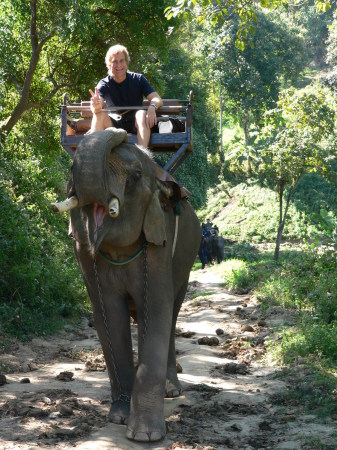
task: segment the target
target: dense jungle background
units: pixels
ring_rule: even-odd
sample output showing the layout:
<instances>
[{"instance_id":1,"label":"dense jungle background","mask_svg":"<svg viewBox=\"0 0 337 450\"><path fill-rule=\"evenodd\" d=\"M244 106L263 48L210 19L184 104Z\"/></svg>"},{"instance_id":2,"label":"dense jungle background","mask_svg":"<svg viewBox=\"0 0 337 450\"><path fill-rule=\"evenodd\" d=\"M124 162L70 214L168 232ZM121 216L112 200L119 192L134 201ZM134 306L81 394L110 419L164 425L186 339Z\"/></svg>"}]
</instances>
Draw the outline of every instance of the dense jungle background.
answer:
<instances>
[{"instance_id":1,"label":"dense jungle background","mask_svg":"<svg viewBox=\"0 0 337 450\"><path fill-rule=\"evenodd\" d=\"M210 217L226 240L225 260L219 265L205 269L220 271L225 286L235 292L252 292L264 306L276 305L296 310L298 320L293 327L279 330L281 336L271 350L279 362L288 363L298 357L308 357L316 371L325 374L330 407L337 413L336 381L337 365L337 291L336 268L337 172L336 155L337 17L334 4L322 2L264 2L260 4L179 0L175 6L170 0L92 1L47 0L43 2L3 0L0 12L0 123L1 140L0 173L0 344L4 349L8 339L26 340L55 332L91 309L68 235L67 215L54 215L49 203L65 196L72 161L60 144L60 106L64 92L74 101L89 98L89 92L106 73L104 59L107 48L118 42L128 47L131 57L130 70L144 73L163 98L187 98L191 89L194 93L193 120L193 152L175 175L193 194L190 200L197 211L201 222ZM201 270L197 261L194 270Z\"/></svg>"}]
</instances>

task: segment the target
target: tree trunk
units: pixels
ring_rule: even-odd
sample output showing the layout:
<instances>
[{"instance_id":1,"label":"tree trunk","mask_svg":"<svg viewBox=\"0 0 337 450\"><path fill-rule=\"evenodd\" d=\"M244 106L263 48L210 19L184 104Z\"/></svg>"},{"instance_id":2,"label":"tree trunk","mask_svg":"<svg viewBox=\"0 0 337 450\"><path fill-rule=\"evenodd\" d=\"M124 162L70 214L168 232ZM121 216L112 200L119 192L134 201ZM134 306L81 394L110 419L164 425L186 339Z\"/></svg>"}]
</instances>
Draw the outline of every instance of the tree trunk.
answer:
<instances>
[{"instance_id":1,"label":"tree trunk","mask_svg":"<svg viewBox=\"0 0 337 450\"><path fill-rule=\"evenodd\" d=\"M56 27L49 32L39 43L38 40L38 35L36 23L37 7L37 0L31 0L30 3L31 11L30 34L30 38L32 50L29 66L27 70L22 90L20 90L20 99L18 103L15 107L12 113L0 126L0 134L7 135L30 108L29 100L30 90L33 79L43 46L55 33Z\"/></svg>"},{"instance_id":2,"label":"tree trunk","mask_svg":"<svg viewBox=\"0 0 337 450\"><path fill-rule=\"evenodd\" d=\"M285 209L283 214L283 196L285 188L285 183L281 182L279 186L279 224L278 229L275 249L274 254L274 261L278 261L279 257L280 247L282 239L282 236L284 228L288 210L290 204L292 193L294 188L292 187L291 187L287 196Z\"/></svg>"},{"instance_id":3,"label":"tree trunk","mask_svg":"<svg viewBox=\"0 0 337 450\"><path fill-rule=\"evenodd\" d=\"M281 223L280 221L277 234L276 244L274 254L274 260L277 261L278 261L279 257L279 254L282 237L283 231L282 221Z\"/></svg>"},{"instance_id":4,"label":"tree trunk","mask_svg":"<svg viewBox=\"0 0 337 450\"><path fill-rule=\"evenodd\" d=\"M249 146L250 140L249 127L250 125L248 112L247 114L246 110L243 114L243 116L241 116L240 123L243 129L244 133L245 144L246 148ZM248 172L251 172L252 169L251 164L251 158L249 154L247 154L247 168Z\"/></svg>"},{"instance_id":5,"label":"tree trunk","mask_svg":"<svg viewBox=\"0 0 337 450\"><path fill-rule=\"evenodd\" d=\"M279 189L279 222L277 234L276 245L274 253L274 257L275 261L277 261L279 257L279 253L281 242L283 230L282 224L283 222L283 200L284 184L280 182Z\"/></svg>"},{"instance_id":6,"label":"tree trunk","mask_svg":"<svg viewBox=\"0 0 337 450\"><path fill-rule=\"evenodd\" d=\"M221 164L225 163L224 162L223 145L223 119L223 98L221 94L220 96L220 142L219 155Z\"/></svg>"},{"instance_id":7,"label":"tree trunk","mask_svg":"<svg viewBox=\"0 0 337 450\"><path fill-rule=\"evenodd\" d=\"M28 102L26 102L22 97L19 102L14 109L11 115L1 124L0 129L1 132L7 135L14 127L17 123L24 115L28 110Z\"/></svg>"}]
</instances>

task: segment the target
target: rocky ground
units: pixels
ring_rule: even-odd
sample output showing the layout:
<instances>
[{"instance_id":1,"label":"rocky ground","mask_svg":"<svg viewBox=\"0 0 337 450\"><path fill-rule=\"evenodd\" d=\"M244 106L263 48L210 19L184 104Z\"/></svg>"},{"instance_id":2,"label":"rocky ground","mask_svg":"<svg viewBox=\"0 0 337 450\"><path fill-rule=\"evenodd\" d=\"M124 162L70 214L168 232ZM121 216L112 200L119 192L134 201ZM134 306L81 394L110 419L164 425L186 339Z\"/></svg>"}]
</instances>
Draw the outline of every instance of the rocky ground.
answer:
<instances>
[{"instance_id":1,"label":"rocky ground","mask_svg":"<svg viewBox=\"0 0 337 450\"><path fill-rule=\"evenodd\" d=\"M304 411L299 402L281 401L294 386L305 382L309 367L301 359L287 376L282 368L268 363L265 357L267 339L277 339L276 329L283 325L291 325L293 318L290 313L275 307L263 312L255 299L247 294L233 295L221 287L220 280L205 269L191 273L188 295L181 310L177 331L177 353L182 372L179 376L184 388L183 396L165 400L167 435L164 441L152 444L133 443L125 438L125 427L106 422L109 405L109 385L104 362L95 330L90 320L84 319L80 327L66 329L55 337L34 339L28 344L15 342L0 351L0 448L24 450L39 448L46 449L75 449L79 450L100 449L235 449L239 450L260 449L337 449L337 424L334 418L321 419ZM136 330L133 324L133 338L136 339Z\"/></svg>"}]
</instances>

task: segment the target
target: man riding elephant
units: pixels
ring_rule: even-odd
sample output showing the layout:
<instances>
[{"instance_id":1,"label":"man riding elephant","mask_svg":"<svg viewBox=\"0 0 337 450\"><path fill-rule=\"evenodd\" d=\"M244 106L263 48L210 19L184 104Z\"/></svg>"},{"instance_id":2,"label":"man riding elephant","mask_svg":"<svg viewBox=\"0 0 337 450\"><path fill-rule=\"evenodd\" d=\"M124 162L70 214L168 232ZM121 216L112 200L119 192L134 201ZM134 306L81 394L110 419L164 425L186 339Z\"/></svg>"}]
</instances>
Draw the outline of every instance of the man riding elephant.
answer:
<instances>
[{"instance_id":1,"label":"man riding elephant","mask_svg":"<svg viewBox=\"0 0 337 450\"><path fill-rule=\"evenodd\" d=\"M129 133L137 134L137 142L144 147L148 147L151 134L151 128L157 124L156 110L163 104L162 100L159 95L142 74L128 71L128 67L130 59L128 51L123 45L116 45L109 48L105 60L108 71L108 76L100 81L94 91L90 90L91 96L91 110L93 113L93 117L91 125L91 132L96 131L103 130L109 127L123 128ZM130 111L128 112L123 111L120 118L101 109L119 106L143 106L143 96L149 100L150 104L147 110Z\"/></svg>"}]
</instances>

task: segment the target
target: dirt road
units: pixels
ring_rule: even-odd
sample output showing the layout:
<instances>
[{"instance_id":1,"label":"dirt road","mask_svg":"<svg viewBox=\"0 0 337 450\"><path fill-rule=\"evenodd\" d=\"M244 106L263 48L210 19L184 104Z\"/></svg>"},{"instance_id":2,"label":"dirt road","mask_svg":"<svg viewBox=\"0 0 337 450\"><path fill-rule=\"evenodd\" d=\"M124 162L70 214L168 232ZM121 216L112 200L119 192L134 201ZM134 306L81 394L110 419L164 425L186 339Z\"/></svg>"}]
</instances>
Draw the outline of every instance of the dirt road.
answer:
<instances>
[{"instance_id":1,"label":"dirt road","mask_svg":"<svg viewBox=\"0 0 337 450\"><path fill-rule=\"evenodd\" d=\"M165 400L167 435L164 441L149 445L130 442L125 437L125 427L106 422L109 405L109 383L95 330L88 319L84 319L80 327L66 329L55 337L34 339L30 344L15 343L0 355L0 372L6 376L7 383L0 386L0 448L9 450L56 449L96 450L115 449L235 449L239 450L260 449L337 449L337 423L332 420L319 420L316 416L306 414L298 405L276 402L275 399L284 395L295 380L282 376L282 369L265 361L266 342L278 327L291 322L291 314L278 308L271 308L264 314L256 301L248 295L231 295L220 285L220 280L206 270L191 273L188 294L180 314L177 330L177 346L178 360L183 370L179 377L184 388L183 396ZM295 376L300 379L309 368L299 361ZM133 337L136 341L136 326L132 326Z\"/></svg>"}]
</instances>

